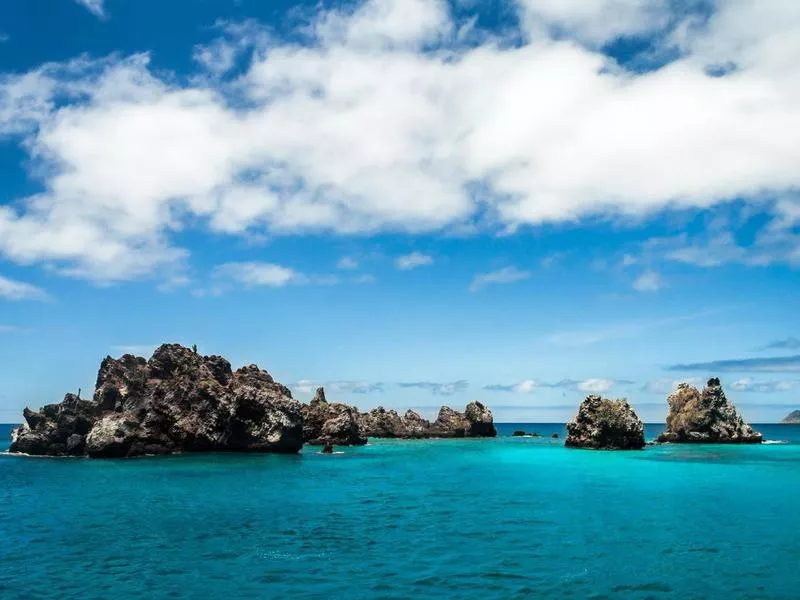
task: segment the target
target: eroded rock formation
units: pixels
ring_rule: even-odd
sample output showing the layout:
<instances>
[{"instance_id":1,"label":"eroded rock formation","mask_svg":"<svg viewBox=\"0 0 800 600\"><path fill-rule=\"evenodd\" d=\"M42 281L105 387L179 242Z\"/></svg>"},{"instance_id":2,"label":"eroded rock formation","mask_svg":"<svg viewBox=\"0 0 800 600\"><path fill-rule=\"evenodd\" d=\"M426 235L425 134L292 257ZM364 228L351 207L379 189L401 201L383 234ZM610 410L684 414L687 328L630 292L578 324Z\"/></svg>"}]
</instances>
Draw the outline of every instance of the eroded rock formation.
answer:
<instances>
[{"instance_id":1,"label":"eroded rock formation","mask_svg":"<svg viewBox=\"0 0 800 600\"><path fill-rule=\"evenodd\" d=\"M467 437L495 437L496 433L491 410L480 402L474 401L468 404L463 414L447 406L441 407L436 420L432 423L424 419L416 412L409 410L401 417L395 410L385 410L382 406L360 415L360 422L362 429L367 436L381 438L444 438Z\"/></svg>"},{"instance_id":2,"label":"eroded rock formation","mask_svg":"<svg viewBox=\"0 0 800 600\"><path fill-rule=\"evenodd\" d=\"M565 445L569 447L595 449L640 449L645 446L644 425L627 401L608 399L595 395L589 395L580 405L577 415L567 425L567 436Z\"/></svg>"},{"instance_id":3,"label":"eroded rock formation","mask_svg":"<svg viewBox=\"0 0 800 600\"><path fill-rule=\"evenodd\" d=\"M340 403L329 403L326 399L324 390L321 386L310 403L302 406L303 420L303 438L305 442L314 445L332 444L337 445L362 445L367 443L367 437L363 433L359 425L359 414L357 409Z\"/></svg>"},{"instance_id":4,"label":"eroded rock formation","mask_svg":"<svg viewBox=\"0 0 800 600\"><path fill-rule=\"evenodd\" d=\"M229 362L220 356L203 356L178 344L166 344L157 349L149 360L127 354L118 359L106 357L100 366L93 400L82 400L69 393L60 404L46 405L37 412L26 408L23 414L26 422L13 432L10 451L38 455L65 455L101 457L117 457L199 451L225 451L293 453L299 451L303 442L301 403L292 398L289 389L273 380L269 374L252 364L233 372Z\"/></svg>"},{"instance_id":5,"label":"eroded rock formation","mask_svg":"<svg viewBox=\"0 0 800 600\"><path fill-rule=\"evenodd\" d=\"M667 429L657 438L657 442L690 443L762 443L762 434L754 431L750 425L745 422L731 402L727 400L718 378L711 378L701 392L695 387L683 382L668 398L669 410L667 418Z\"/></svg>"}]
</instances>

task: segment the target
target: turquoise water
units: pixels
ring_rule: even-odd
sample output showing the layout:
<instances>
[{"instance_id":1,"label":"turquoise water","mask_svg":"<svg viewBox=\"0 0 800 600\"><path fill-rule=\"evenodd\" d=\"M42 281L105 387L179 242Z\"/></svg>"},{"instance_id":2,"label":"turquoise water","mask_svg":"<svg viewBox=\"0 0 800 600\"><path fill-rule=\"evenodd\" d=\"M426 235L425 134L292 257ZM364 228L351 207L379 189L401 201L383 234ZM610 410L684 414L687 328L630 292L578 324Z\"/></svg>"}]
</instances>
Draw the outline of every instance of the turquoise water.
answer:
<instances>
[{"instance_id":1,"label":"turquoise water","mask_svg":"<svg viewBox=\"0 0 800 600\"><path fill-rule=\"evenodd\" d=\"M199 455L107 461L0 456L0 598L56 599L159 598L514 598L799 598L800 590L800 426L759 426L768 439L790 441L786 444L734 447L659 446L639 452L599 452L564 449L562 425L502 425L495 440L381 441L334 456L323 456L307 449L299 456ZM562 440L507 437L519 428L543 433L562 432ZM657 434L660 426L648 426L648 437ZM8 428L0 425L0 438L7 439Z\"/></svg>"}]
</instances>

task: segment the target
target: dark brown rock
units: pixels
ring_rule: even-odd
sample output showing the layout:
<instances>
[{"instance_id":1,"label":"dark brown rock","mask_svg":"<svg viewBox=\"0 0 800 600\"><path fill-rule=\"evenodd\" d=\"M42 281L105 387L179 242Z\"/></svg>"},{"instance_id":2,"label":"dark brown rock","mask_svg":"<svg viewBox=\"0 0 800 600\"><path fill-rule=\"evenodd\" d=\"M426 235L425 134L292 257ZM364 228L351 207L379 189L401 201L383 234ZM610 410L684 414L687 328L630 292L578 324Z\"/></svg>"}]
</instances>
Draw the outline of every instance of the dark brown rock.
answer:
<instances>
[{"instance_id":1,"label":"dark brown rock","mask_svg":"<svg viewBox=\"0 0 800 600\"><path fill-rule=\"evenodd\" d=\"M288 388L275 382L269 374L252 364L233 373L227 360L218 356L202 356L175 343L159 347L149 361L128 354L116 359L107 356L102 362L98 374L96 390L92 401L82 400L71 394L67 395L62 403L43 407L39 412L24 410L26 423L14 432L10 452L53 455L86 455L94 457L120 457L193 451L298 452L302 445L302 417L300 403L293 399Z\"/></svg>"},{"instance_id":2,"label":"dark brown rock","mask_svg":"<svg viewBox=\"0 0 800 600\"><path fill-rule=\"evenodd\" d=\"M683 383L667 398L669 408L666 430L657 438L657 442L686 443L762 443L762 434L753 431L752 427L743 420L732 403L726 397L718 378L710 378L701 393L696 387Z\"/></svg>"},{"instance_id":3,"label":"dark brown rock","mask_svg":"<svg viewBox=\"0 0 800 600\"><path fill-rule=\"evenodd\" d=\"M367 437L363 433L359 425L359 414L357 409L340 403L328 403L325 397L324 389L320 387L310 403L302 406L303 422L303 438L305 442L314 445L332 444L337 445L362 445L367 443Z\"/></svg>"},{"instance_id":4,"label":"dark brown rock","mask_svg":"<svg viewBox=\"0 0 800 600\"><path fill-rule=\"evenodd\" d=\"M361 430L366 437L387 438L409 438L409 431L404 419L394 410L386 410L380 406L372 410L359 416L359 422Z\"/></svg>"},{"instance_id":5,"label":"dark brown rock","mask_svg":"<svg viewBox=\"0 0 800 600\"><path fill-rule=\"evenodd\" d=\"M414 411L408 410L402 417L395 410L385 410L382 406L360 415L359 421L362 432L369 437L384 438L424 439L434 438L475 437L495 437L496 432L491 411L480 402L472 402L467 405L465 412L461 413L446 406L441 407L436 421L432 423L426 420Z\"/></svg>"},{"instance_id":6,"label":"dark brown rock","mask_svg":"<svg viewBox=\"0 0 800 600\"><path fill-rule=\"evenodd\" d=\"M613 400L590 394L580 405L577 415L567 425L568 434L565 443L567 447L595 449L640 449L645 446L644 425L626 400Z\"/></svg>"}]
</instances>

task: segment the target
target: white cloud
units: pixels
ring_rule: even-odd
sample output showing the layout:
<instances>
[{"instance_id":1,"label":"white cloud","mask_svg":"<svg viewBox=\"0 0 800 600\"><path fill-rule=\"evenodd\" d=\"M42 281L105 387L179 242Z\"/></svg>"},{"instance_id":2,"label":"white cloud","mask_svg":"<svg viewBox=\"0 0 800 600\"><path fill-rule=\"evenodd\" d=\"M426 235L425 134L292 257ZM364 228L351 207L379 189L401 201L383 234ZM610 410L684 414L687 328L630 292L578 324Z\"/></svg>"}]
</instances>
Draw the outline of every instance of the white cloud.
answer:
<instances>
[{"instance_id":1,"label":"white cloud","mask_svg":"<svg viewBox=\"0 0 800 600\"><path fill-rule=\"evenodd\" d=\"M46 292L40 288L30 284L8 278L0 275L0 298L16 301L27 300L47 300L48 296Z\"/></svg>"},{"instance_id":2,"label":"white cloud","mask_svg":"<svg viewBox=\"0 0 800 600\"><path fill-rule=\"evenodd\" d=\"M659 273L651 270L647 270L634 280L633 285L634 289L640 292L657 292L665 286L663 279Z\"/></svg>"},{"instance_id":3,"label":"white cloud","mask_svg":"<svg viewBox=\"0 0 800 600\"><path fill-rule=\"evenodd\" d=\"M668 12L670 2L519 0L525 31L523 44L507 44L488 34L478 43L464 44L445 0L372 0L354 9L321 11L305 32L315 39L310 45L269 40L235 81L200 78L188 84L150 69L146 55L43 67L30 73L0 78L0 133L15 135L37 160L42 193L0 207L0 255L17 263L51 263L67 274L105 282L179 271L189 254L174 242L175 231L204 226L225 234L428 232L464 228L515 230L518 226L577 221L587 217L648 216L666 208L706 208L738 198L781 215L787 259L800 261L800 245L785 225L799 209L792 191L800 187L800 5L792 2L720 2L707 24L690 19L667 40L683 52L671 63L649 72L628 72L599 52L598 47L615 37L664 30L668 21L684 18ZM231 69L231 53L254 43L252 31L224 29L222 45L196 49L195 57L214 73ZM707 67L731 63L737 67L724 77L711 76ZM83 1L96 14L103 14L101 1ZM471 193L478 182L487 193Z\"/></svg>"},{"instance_id":4,"label":"white cloud","mask_svg":"<svg viewBox=\"0 0 800 600\"><path fill-rule=\"evenodd\" d=\"M353 257L345 256L338 261L336 265L338 269L349 270L355 270L359 268L359 262L355 259Z\"/></svg>"},{"instance_id":5,"label":"white cloud","mask_svg":"<svg viewBox=\"0 0 800 600\"><path fill-rule=\"evenodd\" d=\"M488 285L497 284L505 284L512 283L527 279L532 275L529 271L523 271L511 266L494 271L475 275L469 287L470 291L474 292L479 290Z\"/></svg>"},{"instance_id":6,"label":"white cloud","mask_svg":"<svg viewBox=\"0 0 800 600\"><path fill-rule=\"evenodd\" d=\"M257 286L282 287L288 284L305 281L305 277L292 269L271 263L249 262L240 262L238 263L228 263L217 266L214 270L214 276L220 279L233 281L244 285L248 287Z\"/></svg>"},{"instance_id":7,"label":"white cloud","mask_svg":"<svg viewBox=\"0 0 800 600\"><path fill-rule=\"evenodd\" d=\"M611 40L618 36L638 34L660 29L667 25L669 18L669 3L665 0L649 0L645 2L638 0L518 0L523 10L523 14L530 36L546 36L549 30L555 29L589 43L598 44Z\"/></svg>"},{"instance_id":8,"label":"white cloud","mask_svg":"<svg viewBox=\"0 0 800 600\"><path fill-rule=\"evenodd\" d=\"M395 267L400 270L412 270L421 266L433 265L433 259L431 256L415 251L409 254L397 257L395 260Z\"/></svg>"},{"instance_id":9,"label":"white cloud","mask_svg":"<svg viewBox=\"0 0 800 600\"><path fill-rule=\"evenodd\" d=\"M579 391L597 394L603 393L608 391L614 386L614 381L609 379L595 378L590 378L577 384L577 388Z\"/></svg>"},{"instance_id":10,"label":"white cloud","mask_svg":"<svg viewBox=\"0 0 800 600\"><path fill-rule=\"evenodd\" d=\"M702 385L702 381L700 378L676 379L663 378L647 382L640 390L644 392L653 394L666 395L675 390L680 383L687 383L694 386Z\"/></svg>"},{"instance_id":11,"label":"white cloud","mask_svg":"<svg viewBox=\"0 0 800 600\"><path fill-rule=\"evenodd\" d=\"M106 14L104 8L104 0L74 0L82 5L93 14L98 17L103 18L107 15Z\"/></svg>"},{"instance_id":12,"label":"white cloud","mask_svg":"<svg viewBox=\"0 0 800 600\"><path fill-rule=\"evenodd\" d=\"M729 385L733 390L745 392L766 393L773 393L788 392L800 389L800 380L757 381L751 378L746 377L733 382Z\"/></svg>"},{"instance_id":13,"label":"white cloud","mask_svg":"<svg viewBox=\"0 0 800 600\"><path fill-rule=\"evenodd\" d=\"M529 394L534 392L537 386L537 382L531 379L526 380L513 384L496 384L486 385L483 389L490 391L511 392L523 394Z\"/></svg>"},{"instance_id":14,"label":"white cloud","mask_svg":"<svg viewBox=\"0 0 800 600\"><path fill-rule=\"evenodd\" d=\"M621 261L620 266L626 268L637 264L639 259L629 254L624 254Z\"/></svg>"}]
</instances>

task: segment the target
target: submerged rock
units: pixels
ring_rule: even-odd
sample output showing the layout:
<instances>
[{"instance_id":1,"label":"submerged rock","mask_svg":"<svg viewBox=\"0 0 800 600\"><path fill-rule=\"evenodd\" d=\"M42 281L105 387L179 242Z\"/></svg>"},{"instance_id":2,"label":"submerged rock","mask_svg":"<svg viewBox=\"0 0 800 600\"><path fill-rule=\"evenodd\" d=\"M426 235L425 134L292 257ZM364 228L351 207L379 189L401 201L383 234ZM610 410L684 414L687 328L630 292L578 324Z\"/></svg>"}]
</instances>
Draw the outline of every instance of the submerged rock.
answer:
<instances>
[{"instance_id":1,"label":"submerged rock","mask_svg":"<svg viewBox=\"0 0 800 600\"><path fill-rule=\"evenodd\" d=\"M302 447L302 416L300 403L292 398L289 389L274 381L268 373L251 364L233 372L227 360L218 356L203 356L178 344L165 344L158 348L149 360L127 354L118 359L107 357L101 363L93 400L83 400L69 393L60 404L47 405L37 412L24 409L25 423L13 433L9 451L39 455L67 455L101 457L118 457L198 451L227 451L295 453Z\"/></svg>"},{"instance_id":2,"label":"submerged rock","mask_svg":"<svg viewBox=\"0 0 800 600\"><path fill-rule=\"evenodd\" d=\"M519 430L517 430L512 433L513 438L514 437L520 437L525 436L527 435L525 431Z\"/></svg>"},{"instance_id":3,"label":"submerged rock","mask_svg":"<svg viewBox=\"0 0 800 600\"><path fill-rule=\"evenodd\" d=\"M795 410L788 414L780 423L787 424L800 424L800 410Z\"/></svg>"},{"instance_id":4,"label":"submerged rock","mask_svg":"<svg viewBox=\"0 0 800 600\"><path fill-rule=\"evenodd\" d=\"M645 444L643 423L626 400L613 400L590 394L580 405L577 415L567 425L568 434L565 443L567 447L598 449L642 449ZM558 437L556 433L552 437Z\"/></svg>"},{"instance_id":5,"label":"submerged rock","mask_svg":"<svg viewBox=\"0 0 800 600\"><path fill-rule=\"evenodd\" d=\"M332 444L337 445L362 445L367 443L367 437L362 433L359 423L359 415L357 409L340 403L329 403L326 399L324 390L321 386L310 403L302 406L303 422L303 438L305 442L314 445Z\"/></svg>"},{"instance_id":6,"label":"submerged rock","mask_svg":"<svg viewBox=\"0 0 800 600\"><path fill-rule=\"evenodd\" d=\"M688 443L762 443L762 434L754 431L741 417L732 403L727 400L718 378L711 378L701 392L695 387L683 382L668 398L669 410L666 430L656 438L658 442Z\"/></svg>"}]
</instances>

